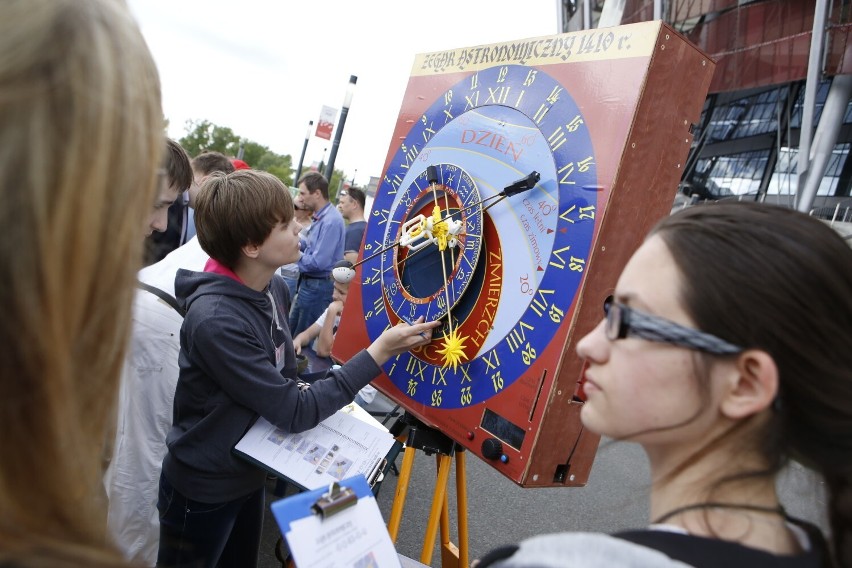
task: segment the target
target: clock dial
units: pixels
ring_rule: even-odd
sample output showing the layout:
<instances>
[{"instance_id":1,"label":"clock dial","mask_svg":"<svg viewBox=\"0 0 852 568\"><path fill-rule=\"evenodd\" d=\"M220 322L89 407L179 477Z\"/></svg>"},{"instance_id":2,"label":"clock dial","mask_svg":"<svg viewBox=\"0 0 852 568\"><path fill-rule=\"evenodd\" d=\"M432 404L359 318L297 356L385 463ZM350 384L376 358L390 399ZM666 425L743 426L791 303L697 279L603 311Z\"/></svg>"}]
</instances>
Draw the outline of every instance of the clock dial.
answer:
<instances>
[{"instance_id":1,"label":"clock dial","mask_svg":"<svg viewBox=\"0 0 852 568\"><path fill-rule=\"evenodd\" d=\"M412 127L392 159L372 208L365 239L365 257L400 240L411 220L428 218L437 204L443 218L453 213L465 221L460 247L439 253L435 244L416 252L396 245L361 266L362 302L371 341L399 320L411 321L419 317L447 320L429 347L394 358L383 367L388 377L410 400L433 408L452 409L475 405L503 392L533 367L563 323L581 283L595 225L596 191L595 159L583 116L565 88L545 73L518 64L480 70L440 94ZM501 199L503 188L534 170L541 173L540 183L528 191ZM454 332L464 354L452 367L444 355L448 333ZM428 167L441 171L441 183L429 184Z\"/></svg>"},{"instance_id":2,"label":"clock dial","mask_svg":"<svg viewBox=\"0 0 852 568\"><path fill-rule=\"evenodd\" d=\"M410 322L422 317L427 321L444 318L462 296L470 283L478 262L482 245L482 207L480 195L474 181L463 169L451 164L438 164L425 169L401 190L385 225L383 245L387 250L380 256L381 279L384 296L389 308L399 319Z\"/></svg>"}]
</instances>

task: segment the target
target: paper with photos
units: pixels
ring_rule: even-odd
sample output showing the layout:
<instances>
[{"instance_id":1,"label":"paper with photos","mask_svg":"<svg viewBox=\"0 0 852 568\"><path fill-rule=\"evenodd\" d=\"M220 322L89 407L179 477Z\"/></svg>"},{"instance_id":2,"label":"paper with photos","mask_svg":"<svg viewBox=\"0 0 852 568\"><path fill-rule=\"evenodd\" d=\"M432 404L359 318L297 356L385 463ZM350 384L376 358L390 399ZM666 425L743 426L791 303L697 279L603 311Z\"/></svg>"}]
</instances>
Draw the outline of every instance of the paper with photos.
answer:
<instances>
[{"instance_id":1,"label":"paper with photos","mask_svg":"<svg viewBox=\"0 0 852 568\"><path fill-rule=\"evenodd\" d=\"M236 452L276 474L289 480L305 489L316 489L361 473L369 480L373 478L394 443L394 438L383 426L360 407L349 405L323 421L313 429L297 434L284 432L261 417L234 448Z\"/></svg>"}]
</instances>

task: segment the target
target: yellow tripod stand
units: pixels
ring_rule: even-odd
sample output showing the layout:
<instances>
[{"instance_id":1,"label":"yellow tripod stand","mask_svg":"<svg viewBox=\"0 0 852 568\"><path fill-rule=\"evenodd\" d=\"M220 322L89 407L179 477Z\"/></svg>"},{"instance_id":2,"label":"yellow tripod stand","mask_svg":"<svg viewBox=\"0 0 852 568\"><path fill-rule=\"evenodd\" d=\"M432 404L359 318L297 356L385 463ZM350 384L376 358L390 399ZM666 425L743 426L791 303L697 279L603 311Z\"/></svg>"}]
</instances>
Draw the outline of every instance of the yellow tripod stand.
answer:
<instances>
[{"instance_id":1,"label":"yellow tripod stand","mask_svg":"<svg viewBox=\"0 0 852 568\"><path fill-rule=\"evenodd\" d=\"M416 451L421 450L427 455L436 454L437 478L420 559L421 564L430 565L436 536L439 525L441 530L441 559L443 568L465 568L469 567L468 548L467 503L464 449L444 434L427 426L406 412L393 425L391 432L400 440L407 430L406 445L388 528L392 540L396 543ZM457 519L459 543L457 548L450 540L449 506L447 492L447 487L453 456L456 463Z\"/></svg>"}]
</instances>

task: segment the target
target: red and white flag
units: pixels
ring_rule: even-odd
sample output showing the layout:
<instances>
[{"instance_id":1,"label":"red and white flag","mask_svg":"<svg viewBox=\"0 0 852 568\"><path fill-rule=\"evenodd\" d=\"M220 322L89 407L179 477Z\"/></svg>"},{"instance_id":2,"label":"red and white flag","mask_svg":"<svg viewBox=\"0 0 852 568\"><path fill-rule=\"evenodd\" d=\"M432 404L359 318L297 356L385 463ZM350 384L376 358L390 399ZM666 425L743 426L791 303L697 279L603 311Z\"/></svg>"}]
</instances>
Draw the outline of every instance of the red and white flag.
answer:
<instances>
[{"instance_id":1,"label":"red and white flag","mask_svg":"<svg viewBox=\"0 0 852 568\"><path fill-rule=\"evenodd\" d=\"M315 135L330 141L337 113L337 109L332 108L327 106L323 106L317 126Z\"/></svg>"}]
</instances>

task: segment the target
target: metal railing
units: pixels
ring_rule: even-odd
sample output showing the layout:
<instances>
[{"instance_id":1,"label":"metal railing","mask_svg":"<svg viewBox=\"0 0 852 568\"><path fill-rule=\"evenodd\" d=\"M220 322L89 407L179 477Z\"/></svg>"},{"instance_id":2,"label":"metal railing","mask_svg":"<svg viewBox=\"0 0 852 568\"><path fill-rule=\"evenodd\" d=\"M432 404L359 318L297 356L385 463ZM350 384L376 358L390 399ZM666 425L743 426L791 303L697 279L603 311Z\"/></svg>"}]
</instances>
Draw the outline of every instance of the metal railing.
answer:
<instances>
[{"instance_id":1,"label":"metal railing","mask_svg":"<svg viewBox=\"0 0 852 568\"><path fill-rule=\"evenodd\" d=\"M809 214L821 219L830 221L832 224L836 222L852 222L852 201L848 201L837 203L832 206L817 207L810 210Z\"/></svg>"}]
</instances>

